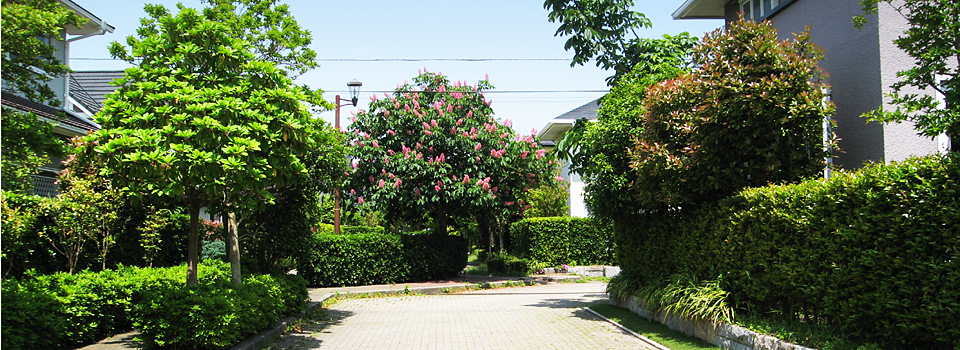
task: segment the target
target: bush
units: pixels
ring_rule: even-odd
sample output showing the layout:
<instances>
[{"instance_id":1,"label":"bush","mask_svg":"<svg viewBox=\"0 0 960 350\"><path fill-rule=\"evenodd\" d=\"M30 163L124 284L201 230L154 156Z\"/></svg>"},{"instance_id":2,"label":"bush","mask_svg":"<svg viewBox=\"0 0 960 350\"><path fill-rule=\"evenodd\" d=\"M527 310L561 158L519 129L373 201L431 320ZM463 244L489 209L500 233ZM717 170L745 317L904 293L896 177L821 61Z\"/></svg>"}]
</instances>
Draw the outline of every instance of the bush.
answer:
<instances>
[{"instance_id":1,"label":"bush","mask_svg":"<svg viewBox=\"0 0 960 350\"><path fill-rule=\"evenodd\" d=\"M586 218L555 217L525 219L512 224L509 229L512 241L509 252L520 257L525 257L549 265L573 264L590 265L615 265L614 254L614 248L612 232L608 226L599 221Z\"/></svg>"},{"instance_id":2,"label":"bush","mask_svg":"<svg viewBox=\"0 0 960 350\"><path fill-rule=\"evenodd\" d=\"M513 274L521 274L526 275L532 273L541 269L543 264L534 261L530 259L521 258L507 254L498 253L494 255L494 257L488 260L487 264L488 268L488 272L492 273Z\"/></svg>"},{"instance_id":3,"label":"bush","mask_svg":"<svg viewBox=\"0 0 960 350\"><path fill-rule=\"evenodd\" d=\"M466 240L461 237L440 235L390 234L367 233L363 234L316 234L310 250L310 258L298 265L298 273L302 276L313 286L330 286L363 285L423 281L455 275L466 266L467 254Z\"/></svg>"},{"instance_id":4,"label":"bush","mask_svg":"<svg viewBox=\"0 0 960 350\"><path fill-rule=\"evenodd\" d=\"M829 180L811 180L798 184L749 189L694 212L636 216L630 223L634 229L617 233L623 271L643 281L657 281L679 272L691 272L698 276L723 275L724 287L735 307L761 313L776 312L806 322L820 322L855 340L880 341L886 348L925 349L952 348L960 345L960 268L960 154L948 157L930 156L884 166L873 166L854 173L840 174Z\"/></svg>"},{"instance_id":5,"label":"bush","mask_svg":"<svg viewBox=\"0 0 960 350\"><path fill-rule=\"evenodd\" d=\"M205 263L200 265L198 287L185 288L186 266L167 268L146 268L126 267L94 273L87 271L72 275L61 273L24 280L5 280L2 285L2 347L6 349L39 349L75 347L90 343L135 326L142 332L146 345L176 346L194 348L221 348L224 341L237 342L243 337L258 332L284 315L300 309L306 297L306 282L296 276L246 276L244 285L237 287L230 284L229 265L224 263ZM224 319L237 320L236 324L218 322L216 331L205 328ZM203 306L194 313L183 310L197 305ZM228 298L230 307L223 307L223 298Z\"/></svg>"}]
</instances>

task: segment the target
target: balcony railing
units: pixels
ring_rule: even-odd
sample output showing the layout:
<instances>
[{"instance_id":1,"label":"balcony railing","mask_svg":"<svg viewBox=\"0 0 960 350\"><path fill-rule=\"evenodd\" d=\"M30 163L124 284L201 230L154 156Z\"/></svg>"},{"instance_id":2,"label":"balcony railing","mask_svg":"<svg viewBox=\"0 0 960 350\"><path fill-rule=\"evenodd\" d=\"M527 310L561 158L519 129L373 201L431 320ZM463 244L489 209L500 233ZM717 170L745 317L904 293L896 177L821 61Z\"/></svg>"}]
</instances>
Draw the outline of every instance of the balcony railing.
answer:
<instances>
[{"instance_id":1,"label":"balcony railing","mask_svg":"<svg viewBox=\"0 0 960 350\"><path fill-rule=\"evenodd\" d=\"M56 197L59 193L59 187L56 183L57 178L53 177L44 176L38 175L32 175L33 193L45 197Z\"/></svg>"}]
</instances>

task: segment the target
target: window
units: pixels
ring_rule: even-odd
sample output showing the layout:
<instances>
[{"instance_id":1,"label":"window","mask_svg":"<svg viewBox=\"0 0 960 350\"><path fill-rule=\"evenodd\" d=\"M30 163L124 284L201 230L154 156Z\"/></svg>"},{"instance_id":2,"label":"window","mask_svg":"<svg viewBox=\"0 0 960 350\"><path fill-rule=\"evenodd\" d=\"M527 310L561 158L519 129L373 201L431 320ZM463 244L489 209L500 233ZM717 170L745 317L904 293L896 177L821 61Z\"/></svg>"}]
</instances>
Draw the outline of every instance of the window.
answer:
<instances>
[{"instance_id":1,"label":"window","mask_svg":"<svg viewBox=\"0 0 960 350\"><path fill-rule=\"evenodd\" d=\"M780 1L778 0L770 0L770 8L772 9L777 7L778 6L779 6Z\"/></svg>"},{"instance_id":2,"label":"window","mask_svg":"<svg viewBox=\"0 0 960 350\"><path fill-rule=\"evenodd\" d=\"M753 12L755 16L753 19L756 21L760 21L764 16L765 13L763 3L766 0L753 0L753 4L755 8Z\"/></svg>"},{"instance_id":3,"label":"window","mask_svg":"<svg viewBox=\"0 0 960 350\"><path fill-rule=\"evenodd\" d=\"M753 12L752 0L740 0L740 12L743 12L743 15L744 19L754 19Z\"/></svg>"}]
</instances>

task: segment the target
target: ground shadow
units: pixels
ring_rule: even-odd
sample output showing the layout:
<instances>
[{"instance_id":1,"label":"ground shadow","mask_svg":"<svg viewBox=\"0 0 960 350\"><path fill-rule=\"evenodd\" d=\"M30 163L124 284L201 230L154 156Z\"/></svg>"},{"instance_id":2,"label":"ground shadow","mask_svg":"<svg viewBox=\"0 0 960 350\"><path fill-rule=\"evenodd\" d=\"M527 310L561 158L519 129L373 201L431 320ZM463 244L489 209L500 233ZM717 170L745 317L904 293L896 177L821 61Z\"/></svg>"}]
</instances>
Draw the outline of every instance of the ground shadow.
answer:
<instances>
[{"instance_id":1,"label":"ground shadow","mask_svg":"<svg viewBox=\"0 0 960 350\"><path fill-rule=\"evenodd\" d=\"M545 299L537 303L526 305L527 306L568 309L577 308L581 308L596 304L599 302L605 302L606 298L606 294L602 293L593 293L589 294L579 293L570 293L570 298L555 298ZM564 293L542 293L545 294L566 294Z\"/></svg>"},{"instance_id":2,"label":"ground shadow","mask_svg":"<svg viewBox=\"0 0 960 350\"><path fill-rule=\"evenodd\" d=\"M282 335L276 340L268 345L265 349L275 350L288 349L311 349L318 348L322 345L323 341L315 336L324 333L330 333L329 328L342 324L344 320L355 314L351 311L339 310L334 309L318 308L311 317L295 324L292 328Z\"/></svg>"}]
</instances>

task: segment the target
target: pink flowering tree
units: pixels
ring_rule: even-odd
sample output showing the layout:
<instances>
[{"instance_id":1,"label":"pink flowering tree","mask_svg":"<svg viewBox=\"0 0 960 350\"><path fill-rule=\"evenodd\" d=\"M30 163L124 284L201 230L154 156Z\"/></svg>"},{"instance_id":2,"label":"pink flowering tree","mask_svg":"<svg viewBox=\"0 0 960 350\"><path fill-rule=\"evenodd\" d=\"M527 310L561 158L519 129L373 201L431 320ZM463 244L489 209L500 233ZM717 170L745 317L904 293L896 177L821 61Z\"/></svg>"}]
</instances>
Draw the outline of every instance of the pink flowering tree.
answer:
<instances>
[{"instance_id":1,"label":"pink flowering tree","mask_svg":"<svg viewBox=\"0 0 960 350\"><path fill-rule=\"evenodd\" d=\"M373 205L386 214L386 218L393 222L417 223L432 217L437 233L445 234L449 219L477 215L504 217L522 212L525 204L521 200L525 191L544 181L558 181L553 178L555 163L531 136L519 136L512 130L510 121L500 122L493 117L491 102L485 99L482 91L493 88L487 79L471 85L465 82L452 82L442 75L424 71L412 83L406 82L392 93L381 96L373 95L369 111L362 110L353 118L349 130L354 160L346 193L355 205Z\"/></svg>"}]
</instances>

